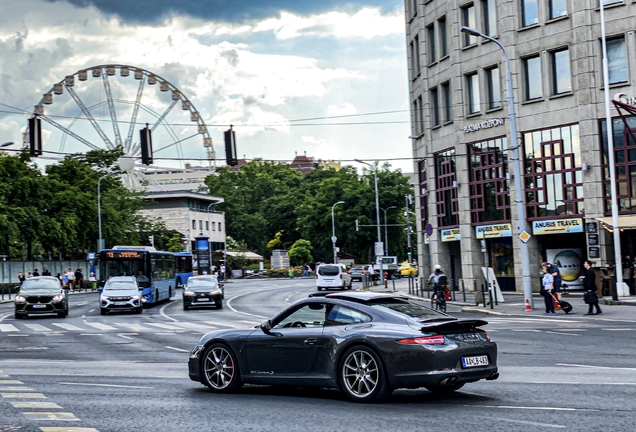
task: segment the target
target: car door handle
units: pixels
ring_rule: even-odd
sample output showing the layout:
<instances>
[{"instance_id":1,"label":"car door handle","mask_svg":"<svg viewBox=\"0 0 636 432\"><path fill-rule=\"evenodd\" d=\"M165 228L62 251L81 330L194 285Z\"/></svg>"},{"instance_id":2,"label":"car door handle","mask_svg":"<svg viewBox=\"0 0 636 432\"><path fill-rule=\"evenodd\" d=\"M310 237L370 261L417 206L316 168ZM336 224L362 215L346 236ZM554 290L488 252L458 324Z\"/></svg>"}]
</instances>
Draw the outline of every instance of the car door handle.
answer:
<instances>
[{"instance_id":1,"label":"car door handle","mask_svg":"<svg viewBox=\"0 0 636 432\"><path fill-rule=\"evenodd\" d=\"M302 342L306 345L315 345L317 341L317 338L309 338L303 341L305 342Z\"/></svg>"}]
</instances>

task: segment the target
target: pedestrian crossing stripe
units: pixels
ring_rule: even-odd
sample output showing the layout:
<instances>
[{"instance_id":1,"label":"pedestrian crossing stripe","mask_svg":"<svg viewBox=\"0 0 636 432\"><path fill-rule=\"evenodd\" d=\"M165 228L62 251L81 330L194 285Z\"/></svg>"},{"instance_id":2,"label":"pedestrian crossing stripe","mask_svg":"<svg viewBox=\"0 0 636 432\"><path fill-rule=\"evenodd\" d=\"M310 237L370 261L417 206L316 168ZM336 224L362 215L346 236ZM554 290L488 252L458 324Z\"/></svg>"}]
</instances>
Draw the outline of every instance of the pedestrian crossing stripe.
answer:
<instances>
[{"instance_id":1,"label":"pedestrian crossing stripe","mask_svg":"<svg viewBox=\"0 0 636 432\"><path fill-rule=\"evenodd\" d=\"M93 428L70 427L69 427L40 427L41 432L99 432L97 429Z\"/></svg>"},{"instance_id":2,"label":"pedestrian crossing stripe","mask_svg":"<svg viewBox=\"0 0 636 432\"><path fill-rule=\"evenodd\" d=\"M193 331L202 333L222 329L231 329L241 327L249 327L238 324L234 326L213 321L209 322L205 321L195 323L191 322L187 322L145 323L134 322L126 323L113 323L107 324L85 321L80 324L52 323L45 325L32 323L6 324L0 325L0 333L7 333L7 336L28 336L24 333L34 334L44 336L62 336L67 332L81 332L81 334L95 335L97 330L100 332L112 331L113 332L133 332L142 333L162 331L163 333L168 332L191 332Z\"/></svg>"},{"instance_id":3,"label":"pedestrian crossing stripe","mask_svg":"<svg viewBox=\"0 0 636 432\"><path fill-rule=\"evenodd\" d=\"M0 324L0 332L16 332L20 331L13 325L11 324Z\"/></svg>"},{"instance_id":4,"label":"pedestrian crossing stripe","mask_svg":"<svg viewBox=\"0 0 636 432\"><path fill-rule=\"evenodd\" d=\"M18 380L0 380L0 385L13 385L22 384L24 383Z\"/></svg>"},{"instance_id":5,"label":"pedestrian crossing stripe","mask_svg":"<svg viewBox=\"0 0 636 432\"><path fill-rule=\"evenodd\" d=\"M36 421L40 421L44 420L51 421L49 420L62 421L81 421L74 414L66 412L22 412L29 420Z\"/></svg>"},{"instance_id":6,"label":"pedestrian crossing stripe","mask_svg":"<svg viewBox=\"0 0 636 432\"><path fill-rule=\"evenodd\" d=\"M11 402L14 408L23 409L62 409L62 407L53 402Z\"/></svg>"},{"instance_id":7,"label":"pedestrian crossing stripe","mask_svg":"<svg viewBox=\"0 0 636 432\"><path fill-rule=\"evenodd\" d=\"M41 393L0 393L0 396L4 398L15 398L34 399L43 399L47 398Z\"/></svg>"}]
</instances>

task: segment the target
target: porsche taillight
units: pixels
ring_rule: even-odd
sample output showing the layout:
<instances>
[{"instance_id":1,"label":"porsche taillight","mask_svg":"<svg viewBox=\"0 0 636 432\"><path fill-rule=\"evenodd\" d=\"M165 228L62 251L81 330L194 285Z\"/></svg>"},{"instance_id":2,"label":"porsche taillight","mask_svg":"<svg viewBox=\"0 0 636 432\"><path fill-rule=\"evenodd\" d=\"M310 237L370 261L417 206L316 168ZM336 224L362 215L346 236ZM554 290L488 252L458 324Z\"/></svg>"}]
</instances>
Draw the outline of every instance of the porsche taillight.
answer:
<instances>
[{"instance_id":1,"label":"porsche taillight","mask_svg":"<svg viewBox=\"0 0 636 432\"><path fill-rule=\"evenodd\" d=\"M401 344L422 345L441 345L445 344L445 337L442 335L437 335L433 336L426 336L414 338L410 338L397 340L397 342Z\"/></svg>"}]
</instances>

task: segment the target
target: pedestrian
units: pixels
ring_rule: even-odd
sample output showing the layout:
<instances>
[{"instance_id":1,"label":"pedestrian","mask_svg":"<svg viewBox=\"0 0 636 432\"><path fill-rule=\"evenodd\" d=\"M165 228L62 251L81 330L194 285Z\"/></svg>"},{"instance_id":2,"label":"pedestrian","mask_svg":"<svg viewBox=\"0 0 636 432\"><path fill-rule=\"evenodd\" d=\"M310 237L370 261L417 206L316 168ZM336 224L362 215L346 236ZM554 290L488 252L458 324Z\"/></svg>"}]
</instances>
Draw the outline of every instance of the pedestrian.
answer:
<instances>
[{"instance_id":1,"label":"pedestrian","mask_svg":"<svg viewBox=\"0 0 636 432\"><path fill-rule=\"evenodd\" d=\"M289 278L293 278L293 270L291 266L288 271L288 274Z\"/></svg>"},{"instance_id":2,"label":"pedestrian","mask_svg":"<svg viewBox=\"0 0 636 432\"><path fill-rule=\"evenodd\" d=\"M584 300L587 305L588 303L588 313L585 315L593 315L594 306L596 309L596 314L601 314L602 312L599 306L598 301L598 297L597 292L598 288L596 284L596 274L594 270L592 270L592 263L589 259L584 262L584 267L586 270L585 275L579 278L583 280L584 290Z\"/></svg>"},{"instance_id":3,"label":"pedestrian","mask_svg":"<svg viewBox=\"0 0 636 432\"><path fill-rule=\"evenodd\" d=\"M89 280L91 284L93 290L95 290L97 287L97 280L94 272L91 272L89 278Z\"/></svg>"},{"instance_id":4,"label":"pedestrian","mask_svg":"<svg viewBox=\"0 0 636 432\"><path fill-rule=\"evenodd\" d=\"M32 278L33 276L32 272L30 270L27 274L26 278L29 279L27 278Z\"/></svg>"},{"instance_id":5,"label":"pedestrian","mask_svg":"<svg viewBox=\"0 0 636 432\"><path fill-rule=\"evenodd\" d=\"M20 288L22 284L26 279L25 275L21 272L19 272L18 277L19 283Z\"/></svg>"},{"instance_id":6,"label":"pedestrian","mask_svg":"<svg viewBox=\"0 0 636 432\"><path fill-rule=\"evenodd\" d=\"M304 271L303 276L307 278L309 278L310 267L309 266L306 262L304 265Z\"/></svg>"},{"instance_id":7,"label":"pedestrian","mask_svg":"<svg viewBox=\"0 0 636 432\"><path fill-rule=\"evenodd\" d=\"M84 281L83 278L83 274L81 268L79 268L74 272L76 286L80 289Z\"/></svg>"},{"instance_id":8,"label":"pedestrian","mask_svg":"<svg viewBox=\"0 0 636 432\"><path fill-rule=\"evenodd\" d=\"M545 262L541 263L542 267L547 265L548 272L553 275L554 281L554 287L553 292L558 300L562 300L561 291L562 283L562 279L559 268L556 264Z\"/></svg>"},{"instance_id":9,"label":"pedestrian","mask_svg":"<svg viewBox=\"0 0 636 432\"><path fill-rule=\"evenodd\" d=\"M220 269L220 280L223 281L225 280L226 267L225 264L221 264Z\"/></svg>"},{"instance_id":10,"label":"pedestrian","mask_svg":"<svg viewBox=\"0 0 636 432\"><path fill-rule=\"evenodd\" d=\"M43 268L42 276L52 276L50 271L47 268Z\"/></svg>"},{"instance_id":11,"label":"pedestrian","mask_svg":"<svg viewBox=\"0 0 636 432\"><path fill-rule=\"evenodd\" d=\"M38 273L38 269L34 269L33 273L31 274L35 277L40 276L39 271Z\"/></svg>"},{"instance_id":12,"label":"pedestrian","mask_svg":"<svg viewBox=\"0 0 636 432\"><path fill-rule=\"evenodd\" d=\"M545 306L546 310L545 310L544 314L555 314L553 300L552 295L554 288L554 277L549 271L548 265L542 265L542 269L544 273L542 284L542 288L540 292L541 295L544 296ZM547 264L546 262L541 264Z\"/></svg>"},{"instance_id":13,"label":"pedestrian","mask_svg":"<svg viewBox=\"0 0 636 432\"><path fill-rule=\"evenodd\" d=\"M68 275L69 274L65 273L61 276L61 282L63 289L68 291L69 289L69 282Z\"/></svg>"}]
</instances>

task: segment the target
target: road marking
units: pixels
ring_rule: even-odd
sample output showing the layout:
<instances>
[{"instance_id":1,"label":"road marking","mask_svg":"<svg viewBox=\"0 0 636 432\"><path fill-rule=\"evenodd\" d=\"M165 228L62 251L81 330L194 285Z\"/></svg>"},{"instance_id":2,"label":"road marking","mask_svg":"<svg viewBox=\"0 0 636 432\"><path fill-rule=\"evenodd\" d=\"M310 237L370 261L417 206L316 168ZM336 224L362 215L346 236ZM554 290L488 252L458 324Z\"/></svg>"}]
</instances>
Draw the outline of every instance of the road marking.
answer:
<instances>
[{"instance_id":1,"label":"road marking","mask_svg":"<svg viewBox=\"0 0 636 432\"><path fill-rule=\"evenodd\" d=\"M91 313L95 311L97 309L92 309L88 311L90 312L88 313Z\"/></svg>"},{"instance_id":2,"label":"road marking","mask_svg":"<svg viewBox=\"0 0 636 432\"><path fill-rule=\"evenodd\" d=\"M601 330L608 331L633 331L636 329L632 328L604 328Z\"/></svg>"},{"instance_id":3,"label":"road marking","mask_svg":"<svg viewBox=\"0 0 636 432\"><path fill-rule=\"evenodd\" d=\"M636 371L636 368L613 367L603 366L584 365L576 364L557 364L557 366L565 366L574 367L585 368L594 369L615 370L623 370Z\"/></svg>"},{"instance_id":4,"label":"road marking","mask_svg":"<svg viewBox=\"0 0 636 432\"><path fill-rule=\"evenodd\" d=\"M83 336L103 336L103 334L101 333L83 333L79 335Z\"/></svg>"},{"instance_id":5,"label":"road marking","mask_svg":"<svg viewBox=\"0 0 636 432\"><path fill-rule=\"evenodd\" d=\"M516 423L521 424L541 427L558 428L565 428L568 426L563 425L551 424L541 423L529 421L520 420L516 420L504 418L497 418L497 417L493 419L495 420L499 420L499 421Z\"/></svg>"},{"instance_id":6,"label":"road marking","mask_svg":"<svg viewBox=\"0 0 636 432\"><path fill-rule=\"evenodd\" d=\"M67 412L22 412L29 420L36 421L40 420L63 421L81 421L74 414Z\"/></svg>"},{"instance_id":7,"label":"road marking","mask_svg":"<svg viewBox=\"0 0 636 432\"><path fill-rule=\"evenodd\" d=\"M236 313L253 317L261 319L267 319L268 317L253 314L236 310L231 304L232 301L240 297L241 297L252 294L276 290L279 288L277 286L276 288L260 290L250 292L238 295L234 297L233 297L226 302L226 306L231 310Z\"/></svg>"},{"instance_id":8,"label":"road marking","mask_svg":"<svg viewBox=\"0 0 636 432\"><path fill-rule=\"evenodd\" d=\"M38 324L23 324L27 327L37 332L51 332L54 331L42 325Z\"/></svg>"},{"instance_id":9,"label":"road marking","mask_svg":"<svg viewBox=\"0 0 636 432\"><path fill-rule=\"evenodd\" d=\"M148 323L148 325L164 329L171 330L183 330L183 329L174 325L171 325L159 323Z\"/></svg>"},{"instance_id":10,"label":"road marking","mask_svg":"<svg viewBox=\"0 0 636 432\"><path fill-rule=\"evenodd\" d=\"M91 323L84 321L84 324L94 328L96 328L100 330L117 330L115 327L108 325L100 323Z\"/></svg>"},{"instance_id":11,"label":"road marking","mask_svg":"<svg viewBox=\"0 0 636 432\"><path fill-rule=\"evenodd\" d=\"M142 332L150 330L146 327L142 326L138 324L128 323L116 323L117 326L132 330L132 331L137 332Z\"/></svg>"},{"instance_id":12,"label":"road marking","mask_svg":"<svg viewBox=\"0 0 636 432\"><path fill-rule=\"evenodd\" d=\"M43 393L0 393L0 395L4 398L19 398L38 399L42 399L47 397L42 394Z\"/></svg>"},{"instance_id":13,"label":"road marking","mask_svg":"<svg viewBox=\"0 0 636 432\"><path fill-rule=\"evenodd\" d=\"M52 333L46 333L45 336L63 336L65 335L61 332L56 332Z\"/></svg>"},{"instance_id":14,"label":"road marking","mask_svg":"<svg viewBox=\"0 0 636 432\"><path fill-rule=\"evenodd\" d=\"M70 427L40 427L41 432L100 432L96 429L92 428Z\"/></svg>"},{"instance_id":15,"label":"road marking","mask_svg":"<svg viewBox=\"0 0 636 432\"><path fill-rule=\"evenodd\" d=\"M26 334L15 334L11 333L13 334L9 334L6 336L22 337L27 337L30 335Z\"/></svg>"},{"instance_id":16,"label":"road marking","mask_svg":"<svg viewBox=\"0 0 636 432\"><path fill-rule=\"evenodd\" d=\"M290 304L289 300L293 297L293 294L291 294L285 299L285 303L288 304Z\"/></svg>"},{"instance_id":17,"label":"road marking","mask_svg":"<svg viewBox=\"0 0 636 432\"><path fill-rule=\"evenodd\" d=\"M152 389L155 387L139 386L121 385L109 384L87 383L76 383L66 382L62 382L59 384L64 385L88 386L103 387L124 388L143 389Z\"/></svg>"},{"instance_id":18,"label":"road marking","mask_svg":"<svg viewBox=\"0 0 636 432\"><path fill-rule=\"evenodd\" d=\"M177 320L171 317L170 317L164 312L165 308L172 304L176 304L169 301L169 302L160 309L160 315L169 320L176 322Z\"/></svg>"},{"instance_id":19,"label":"road marking","mask_svg":"<svg viewBox=\"0 0 636 432\"><path fill-rule=\"evenodd\" d=\"M182 349L169 346L165 346L165 348L171 349L176 351L183 352L191 352L188 350Z\"/></svg>"},{"instance_id":20,"label":"road marking","mask_svg":"<svg viewBox=\"0 0 636 432\"><path fill-rule=\"evenodd\" d=\"M119 337L127 339L133 339L133 338L122 334L118 334Z\"/></svg>"},{"instance_id":21,"label":"road marking","mask_svg":"<svg viewBox=\"0 0 636 432\"><path fill-rule=\"evenodd\" d=\"M551 411L574 411L595 412L602 411L598 409L577 408L555 407L526 406L510 406L500 405L502 406L494 405L487 405L473 404L475 405L467 404L463 404L460 406L469 407L491 408L496 409L507 409L528 410Z\"/></svg>"},{"instance_id":22,"label":"road marking","mask_svg":"<svg viewBox=\"0 0 636 432\"><path fill-rule=\"evenodd\" d=\"M20 408L41 409L62 409L62 407L53 402L10 402L16 408Z\"/></svg>"},{"instance_id":23,"label":"road marking","mask_svg":"<svg viewBox=\"0 0 636 432\"><path fill-rule=\"evenodd\" d=\"M30 388L26 387L14 387L11 386L7 387L0 387L0 392L4 391L8 392L21 391L26 391L30 392L34 391Z\"/></svg>"},{"instance_id":24,"label":"road marking","mask_svg":"<svg viewBox=\"0 0 636 432\"><path fill-rule=\"evenodd\" d=\"M13 325L11 324L0 324L0 332L16 332L20 331Z\"/></svg>"},{"instance_id":25,"label":"road marking","mask_svg":"<svg viewBox=\"0 0 636 432\"><path fill-rule=\"evenodd\" d=\"M24 383L18 380L0 380L0 385L13 385L22 384Z\"/></svg>"},{"instance_id":26,"label":"road marking","mask_svg":"<svg viewBox=\"0 0 636 432\"><path fill-rule=\"evenodd\" d=\"M53 323L52 325L62 328L66 330L77 331L83 331L83 329L79 327L75 326L71 324L61 323Z\"/></svg>"},{"instance_id":27,"label":"road marking","mask_svg":"<svg viewBox=\"0 0 636 432\"><path fill-rule=\"evenodd\" d=\"M15 313L13 312L3 315L0 316L0 322L1 322L5 319L13 315Z\"/></svg>"},{"instance_id":28,"label":"road marking","mask_svg":"<svg viewBox=\"0 0 636 432\"><path fill-rule=\"evenodd\" d=\"M545 331L545 333L555 334L560 335L577 336L581 336L579 334L571 333L567 333L552 331Z\"/></svg>"}]
</instances>

